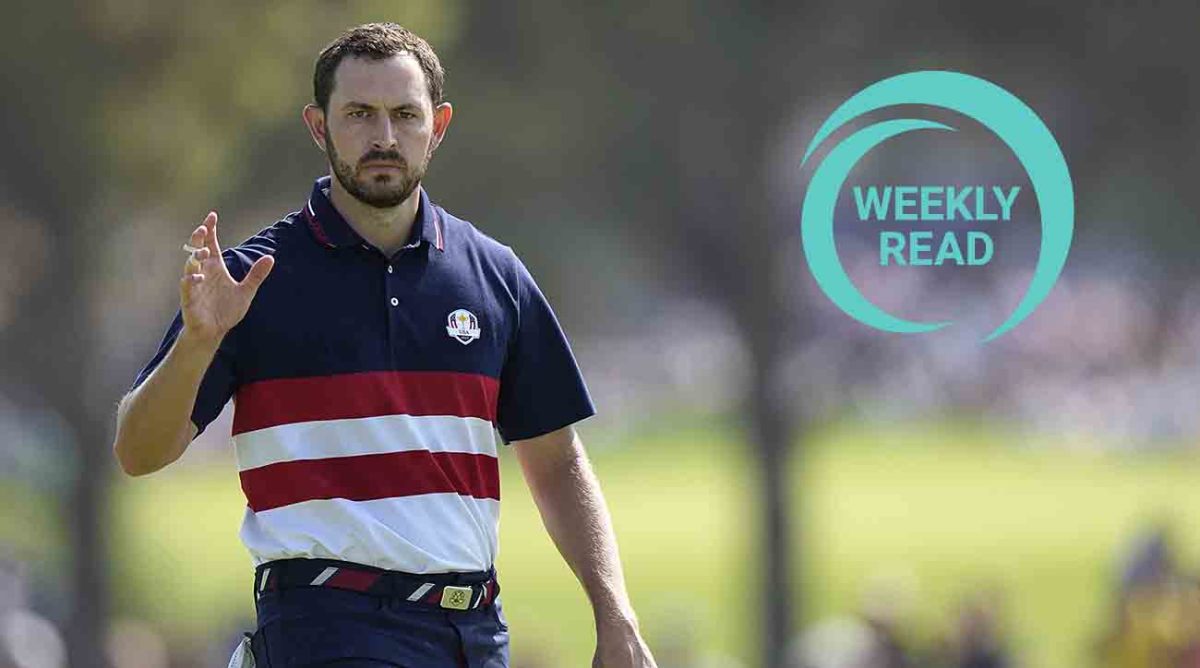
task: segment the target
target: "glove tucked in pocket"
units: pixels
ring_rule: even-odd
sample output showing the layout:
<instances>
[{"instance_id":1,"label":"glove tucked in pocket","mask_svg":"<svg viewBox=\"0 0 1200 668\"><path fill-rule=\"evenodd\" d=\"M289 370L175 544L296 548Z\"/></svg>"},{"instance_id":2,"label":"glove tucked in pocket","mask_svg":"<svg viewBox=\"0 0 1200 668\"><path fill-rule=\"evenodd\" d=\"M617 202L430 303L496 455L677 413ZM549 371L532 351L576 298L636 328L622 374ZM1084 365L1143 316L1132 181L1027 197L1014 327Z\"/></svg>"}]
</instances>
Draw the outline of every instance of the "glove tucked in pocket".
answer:
<instances>
[{"instance_id":1,"label":"glove tucked in pocket","mask_svg":"<svg viewBox=\"0 0 1200 668\"><path fill-rule=\"evenodd\" d=\"M255 661L251 646L251 642L252 634L246 633L235 649L228 664L228 668L255 668Z\"/></svg>"}]
</instances>

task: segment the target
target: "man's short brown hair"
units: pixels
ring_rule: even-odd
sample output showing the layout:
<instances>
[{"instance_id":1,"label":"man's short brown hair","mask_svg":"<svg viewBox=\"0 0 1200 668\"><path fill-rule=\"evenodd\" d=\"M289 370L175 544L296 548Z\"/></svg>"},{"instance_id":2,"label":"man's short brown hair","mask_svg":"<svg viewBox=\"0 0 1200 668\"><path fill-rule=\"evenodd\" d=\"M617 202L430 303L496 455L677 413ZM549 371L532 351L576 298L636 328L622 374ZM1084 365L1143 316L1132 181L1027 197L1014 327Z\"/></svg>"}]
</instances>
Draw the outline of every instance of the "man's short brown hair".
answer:
<instances>
[{"instance_id":1,"label":"man's short brown hair","mask_svg":"<svg viewBox=\"0 0 1200 668\"><path fill-rule=\"evenodd\" d=\"M326 112L334 84L335 71L342 60L348 56L380 60L403 54L409 54L416 58L425 76L433 107L443 103L445 73L435 52L423 38L395 23L369 23L352 28L341 35L322 50L316 62L313 82L315 104Z\"/></svg>"}]
</instances>

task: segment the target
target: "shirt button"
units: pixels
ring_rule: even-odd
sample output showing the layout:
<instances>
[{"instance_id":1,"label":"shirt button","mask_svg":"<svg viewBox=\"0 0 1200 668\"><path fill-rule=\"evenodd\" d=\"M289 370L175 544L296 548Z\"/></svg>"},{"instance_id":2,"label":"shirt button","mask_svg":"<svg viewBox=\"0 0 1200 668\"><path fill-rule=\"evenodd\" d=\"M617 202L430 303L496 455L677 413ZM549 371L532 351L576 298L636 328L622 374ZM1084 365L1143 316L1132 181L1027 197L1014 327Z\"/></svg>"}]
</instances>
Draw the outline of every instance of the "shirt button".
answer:
<instances>
[{"instance_id":1,"label":"shirt button","mask_svg":"<svg viewBox=\"0 0 1200 668\"><path fill-rule=\"evenodd\" d=\"M388 274L393 273L393 267L392 265L388 265L387 270Z\"/></svg>"},{"instance_id":2,"label":"shirt button","mask_svg":"<svg viewBox=\"0 0 1200 668\"><path fill-rule=\"evenodd\" d=\"M391 298L390 302L392 306L398 306L398 299L394 297L392 298Z\"/></svg>"}]
</instances>

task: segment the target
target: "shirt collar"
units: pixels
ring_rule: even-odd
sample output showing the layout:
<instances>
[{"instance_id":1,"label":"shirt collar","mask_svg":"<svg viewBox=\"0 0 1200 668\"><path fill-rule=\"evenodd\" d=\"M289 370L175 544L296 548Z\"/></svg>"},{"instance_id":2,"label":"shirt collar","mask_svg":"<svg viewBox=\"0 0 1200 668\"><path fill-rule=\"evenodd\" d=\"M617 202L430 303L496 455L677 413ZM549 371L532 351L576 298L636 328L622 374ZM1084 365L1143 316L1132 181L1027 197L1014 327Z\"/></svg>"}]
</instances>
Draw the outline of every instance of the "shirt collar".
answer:
<instances>
[{"instance_id":1,"label":"shirt collar","mask_svg":"<svg viewBox=\"0 0 1200 668\"><path fill-rule=\"evenodd\" d=\"M329 199L330 176L319 177L315 182L310 197L302 212L309 228L317 242L328 248L337 248L367 243L340 214ZM408 246L418 245L423 241L444 252L444 225L437 207L431 202L423 187L418 187L419 204Z\"/></svg>"}]
</instances>

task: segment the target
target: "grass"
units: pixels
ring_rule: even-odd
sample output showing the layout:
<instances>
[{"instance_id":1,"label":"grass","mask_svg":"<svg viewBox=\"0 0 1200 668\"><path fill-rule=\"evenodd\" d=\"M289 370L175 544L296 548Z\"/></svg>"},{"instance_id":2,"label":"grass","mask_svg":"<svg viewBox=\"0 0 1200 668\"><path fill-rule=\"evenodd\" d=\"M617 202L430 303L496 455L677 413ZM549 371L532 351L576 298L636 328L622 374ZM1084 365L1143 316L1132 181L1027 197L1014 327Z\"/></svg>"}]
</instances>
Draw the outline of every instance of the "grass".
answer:
<instances>
[{"instance_id":1,"label":"grass","mask_svg":"<svg viewBox=\"0 0 1200 668\"><path fill-rule=\"evenodd\" d=\"M1002 592L1008 625L1024 666L1055 668L1089 665L1087 648L1106 618L1115 554L1134 532L1151 519L1168 515L1180 529L1200 523L1200 461L1191 456L1099 456L1042 447L1019 436L976 427L939 424L826 429L812 435L807 456L794 459L792 501L802 533L799 572L803 588L805 618L814 619L856 611L870 582L885 580L907 593L916 636L930 636L946 625L959 598L978 586L995 586ZM757 657L758 627L755 621L762 571L758 550L756 476L745 447L728 428L712 426L684 431L660 429L625 442L592 439L592 454L614 517L631 592L648 640L661 656L695 652L736 657L751 666ZM118 486L112 511L116 603L121 613L155 621L180 642L197 642L251 621L250 562L236 536L244 505L231 462L219 468L174 467ZM547 665L588 665L594 641L590 609L582 592L545 533L510 451L502 454L503 501L499 569L515 658L539 656ZM1188 563L1197 563L1200 533L1178 535ZM172 597L159 595L162 573L177 573Z\"/></svg>"}]
</instances>

